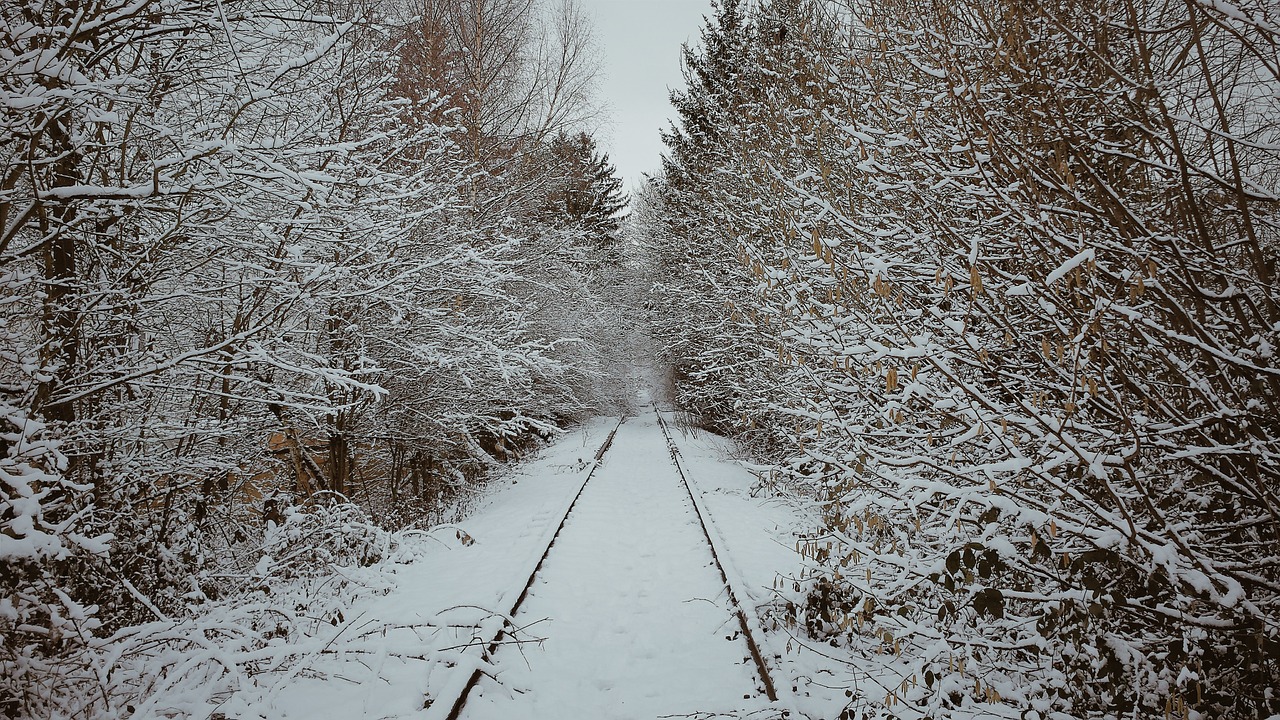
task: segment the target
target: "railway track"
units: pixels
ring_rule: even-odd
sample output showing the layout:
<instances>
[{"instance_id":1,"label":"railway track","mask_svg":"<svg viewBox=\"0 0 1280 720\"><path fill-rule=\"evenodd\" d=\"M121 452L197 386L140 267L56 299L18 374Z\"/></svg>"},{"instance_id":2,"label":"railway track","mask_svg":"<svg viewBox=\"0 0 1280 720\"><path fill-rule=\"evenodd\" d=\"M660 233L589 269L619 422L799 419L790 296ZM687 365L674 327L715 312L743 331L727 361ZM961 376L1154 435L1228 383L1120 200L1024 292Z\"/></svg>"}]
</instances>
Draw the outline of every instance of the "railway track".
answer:
<instances>
[{"instance_id":1,"label":"railway track","mask_svg":"<svg viewBox=\"0 0 1280 720\"><path fill-rule=\"evenodd\" d=\"M626 422L627 417L623 416L595 453L593 466L589 472L560 519L556 529L516 599L506 613L507 618L513 618L526 598L555 543L583 492L601 465L604 457L611 446L619 428ZM469 695L484 673L478 667L471 675L452 705L446 720L458 720ZM487 660L493 657L501 643L506 630L500 627L486 646L482 657Z\"/></svg>"},{"instance_id":2,"label":"railway track","mask_svg":"<svg viewBox=\"0 0 1280 720\"><path fill-rule=\"evenodd\" d=\"M749 649L767 698L772 702L777 702L778 696L762 654L753 634L751 624L720 559L720 544L714 538L708 525L710 516L691 484L684 469L679 450L661 413L655 408L655 413L674 465L695 509L702 532L711 550L712 556L738 620L743 637Z\"/></svg>"},{"instance_id":3,"label":"railway track","mask_svg":"<svg viewBox=\"0 0 1280 720\"><path fill-rule=\"evenodd\" d=\"M677 447L663 418L655 410L659 427L665 440L672 462L694 508L703 537L711 551L711 555L735 614L743 637L750 652L764 694L771 703L777 700L776 690L753 634L752 624L739 602L737 593L721 561L723 549L715 537L711 520L688 478ZM507 618L514 618L533 587L584 491L603 463L604 458L626 418L622 418L608 435L595 455L595 463L563 514L559 519L559 523L516 599L506 613ZM459 720L469 697L484 673L482 669L476 668L451 704L446 720ZM497 630L483 647L482 658L489 663L504 641L506 627ZM438 708L447 698L437 698L434 704Z\"/></svg>"}]
</instances>

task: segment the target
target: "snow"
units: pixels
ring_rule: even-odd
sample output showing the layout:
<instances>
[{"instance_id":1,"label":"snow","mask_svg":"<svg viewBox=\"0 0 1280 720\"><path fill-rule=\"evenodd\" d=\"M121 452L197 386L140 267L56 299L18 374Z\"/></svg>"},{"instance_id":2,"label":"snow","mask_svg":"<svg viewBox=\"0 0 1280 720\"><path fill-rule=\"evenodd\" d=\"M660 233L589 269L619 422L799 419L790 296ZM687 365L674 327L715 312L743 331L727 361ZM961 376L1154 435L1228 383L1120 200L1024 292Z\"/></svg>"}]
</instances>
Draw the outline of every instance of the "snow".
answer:
<instances>
[{"instance_id":1,"label":"snow","mask_svg":"<svg viewBox=\"0 0 1280 720\"><path fill-rule=\"evenodd\" d=\"M489 639L480 627L493 617L495 609L509 607L538 560L541 550L588 474L594 452L613 424L607 419L599 419L566 436L498 486L502 488L462 524L408 535L399 562L393 568L393 586L386 595L367 594L344 612L345 619L319 638L326 649L303 663L306 670L288 678L264 676L235 693L219 707L229 717L308 718L422 718L426 698L439 698L462 687L479 658L477 638ZM457 529L475 540L469 545L459 541Z\"/></svg>"},{"instance_id":2,"label":"snow","mask_svg":"<svg viewBox=\"0 0 1280 720\"><path fill-rule=\"evenodd\" d=\"M391 561L374 568L341 570L359 582L359 570L391 576L382 590L374 582L331 624L322 623L307 646L272 646L252 651L256 659L282 663L291 652L307 655L282 672L238 675L239 687L215 704L229 718L445 718L475 669L482 672L460 715L475 720L490 718L652 718L665 715L761 717L792 706L811 718L835 716L847 701L841 693L809 687L814 674L840 671L817 653L789 654L785 633L763 631L759 609L770 601L775 579L797 569L796 532L813 522L808 510L792 502L753 497L754 475L730 457L729 443L716 437L674 435L691 483L704 507L723 562L783 699L777 706L768 702L690 498L673 465L655 415L649 410L623 423L599 468L584 487L595 450L618 419L600 418L560 440L499 485L475 513L459 523L403 535ZM208 714L216 706L176 686L165 691L161 685L134 717ZM581 494L515 616L506 617L579 489ZM517 628L489 658L480 653L500 628Z\"/></svg>"},{"instance_id":3,"label":"snow","mask_svg":"<svg viewBox=\"0 0 1280 720\"><path fill-rule=\"evenodd\" d=\"M1198 0L1199 4L1212 8L1237 21L1258 27L1271 33L1280 33L1280 27L1270 23L1264 18L1255 17L1238 6L1225 0Z\"/></svg>"},{"instance_id":4,"label":"snow","mask_svg":"<svg viewBox=\"0 0 1280 720\"><path fill-rule=\"evenodd\" d=\"M688 497L669 459L653 414L630 419L620 429L600 474L586 487L515 622L528 627L546 639L535 646L501 648L496 655L499 684L486 676L469 698L462 717L477 720L518 718L647 718L695 712L724 713L761 707L755 672L737 628L737 623Z\"/></svg>"},{"instance_id":5,"label":"snow","mask_svg":"<svg viewBox=\"0 0 1280 720\"><path fill-rule=\"evenodd\" d=\"M1045 285L1052 285L1076 268L1085 263L1093 260L1095 253L1093 248L1086 248L1067 260L1046 276Z\"/></svg>"},{"instance_id":6,"label":"snow","mask_svg":"<svg viewBox=\"0 0 1280 720\"><path fill-rule=\"evenodd\" d=\"M758 488L758 478L735 458L735 450L729 440L703 432L673 430L673 437L691 484L707 511L713 530L724 551L720 555L730 580L754 627L754 633L780 696L780 704L810 718L836 718L849 701L842 690L851 673L832 648L814 644L804 638L792 636L783 628L758 631L765 608L773 603L778 577L794 577L801 567L801 557L796 550L797 538L817 526L818 505L790 496L775 496Z\"/></svg>"}]
</instances>

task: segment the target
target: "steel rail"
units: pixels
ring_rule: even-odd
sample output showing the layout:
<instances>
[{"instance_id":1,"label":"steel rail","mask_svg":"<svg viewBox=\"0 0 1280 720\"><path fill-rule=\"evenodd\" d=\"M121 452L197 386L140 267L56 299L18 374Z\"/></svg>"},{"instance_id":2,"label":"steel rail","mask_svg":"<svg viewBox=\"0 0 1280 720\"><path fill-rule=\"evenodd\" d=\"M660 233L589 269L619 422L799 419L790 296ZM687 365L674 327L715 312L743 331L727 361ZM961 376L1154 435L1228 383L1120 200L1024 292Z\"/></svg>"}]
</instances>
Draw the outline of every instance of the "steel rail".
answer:
<instances>
[{"instance_id":1,"label":"steel rail","mask_svg":"<svg viewBox=\"0 0 1280 720\"><path fill-rule=\"evenodd\" d=\"M723 583L768 699L771 703L778 700L776 689L751 630L750 624L725 570L708 523L708 515L695 493L681 463L679 451L662 416L655 408L659 426L664 437L674 466L690 498L715 564ZM556 530L507 615L513 618L527 595L580 497L595 473L621 425L625 420L625 416L609 434L595 456L596 462L566 510ZM472 674L452 705L447 720L458 720L471 691L485 672L477 667ZM487 646L483 658L491 658L500 646L505 630L500 628Z\"/></svg>"},{"instance_id":2,"label":"steel rail","mask_svg":"<svg viewBox=\"0 0 1280 720\"><path fill-rule=\"evenodd\" d=\"M627 419L624 415L610 432L596 453L594 464L566 509L556 529L538 561L529 575L520 593L506 614L507 618L513 618L520 606L527 596L537 576L585 488L601 465L604 456L610 447L618 430ZM458 720L469 694L484 673L481 668L476 668L454 701L446 720ZM499 647L505 631L505 627L500 627L485 648L482 658L487 659L492 657Z\"/></svg>"},{"instance_id":3,"label":"steel rail","mask_svg":"<svg viewBox=\"0 0 1280 720\"><path fill-rule=\"evenodd\" d=\"M714 562L723 582L738 619L742 633L764 687L767 698L772 702L776 702L779 698L762 655L751 631L749 623L722 563L708 524L709 515L696 495L682 466L680 453L660 412L654 408L658 423L666 441L672 460L693 504L700 525L711 551Z\"/></svg>"}]
</instances>

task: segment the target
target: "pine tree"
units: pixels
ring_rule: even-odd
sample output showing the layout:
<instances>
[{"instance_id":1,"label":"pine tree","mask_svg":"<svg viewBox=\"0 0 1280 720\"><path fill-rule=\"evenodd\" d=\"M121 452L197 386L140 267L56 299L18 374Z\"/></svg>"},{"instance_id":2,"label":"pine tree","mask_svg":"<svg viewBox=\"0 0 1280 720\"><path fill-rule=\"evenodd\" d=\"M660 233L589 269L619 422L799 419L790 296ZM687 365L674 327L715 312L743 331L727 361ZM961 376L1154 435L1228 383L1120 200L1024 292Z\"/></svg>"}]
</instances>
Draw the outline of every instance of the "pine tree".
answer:
<instances>
[{"instance_id":1,"label":"pine tree","mask_svg":"<svg viewBox=\"0 0 1280 720\"><path fill-rule=\"evenodd\" d=\"M670 99L678 114L678 121L662 133L662 139L671 151L663 157L664 181L674 188L679 188L689 179L698 175L698 169L715 164L707 156L715 147L721 129L728 125L725 117L743 98L740 86L741 68L751 33L751 26L744 14L742 0L717 0L713 3L714 17L704 17L700 47L687 45L683 46L683 67L687 90L671 90Z\"/></svg>"},{"instance_id":2,"label":"pine tree","mask_svg":"<svg viewBox=\"0 0 1280 720\"><path fill-rule=\"evenodd\" d=\"M549 149L552 160L560 170L553 181L545 210L545 217L554 225L564 228L579 229L588 233L593 243L602 248L607 248L616 242L627 200L622 190L622 182L606 154L599 152L594 138L584 131L573 135L561 132L551 141Z\"/></svg>"}]
</instances>

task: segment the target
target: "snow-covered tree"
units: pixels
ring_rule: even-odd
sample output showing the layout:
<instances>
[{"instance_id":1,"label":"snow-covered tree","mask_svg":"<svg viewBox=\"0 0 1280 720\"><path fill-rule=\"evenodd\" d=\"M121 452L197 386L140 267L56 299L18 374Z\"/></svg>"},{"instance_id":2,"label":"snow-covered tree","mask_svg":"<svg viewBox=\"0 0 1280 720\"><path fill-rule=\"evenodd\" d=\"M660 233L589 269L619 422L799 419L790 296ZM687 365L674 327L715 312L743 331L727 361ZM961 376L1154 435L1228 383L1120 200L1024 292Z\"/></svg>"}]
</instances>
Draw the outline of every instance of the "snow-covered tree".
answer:
<instances>
[{"instance_id":1,"label":"snow-covered tree","mask_svg":"<svg viewBox=\"0 0 1280 720\"><path fill-rule=\"evenodd\" d=\"M659 258L686 256L667 290L672 305L717 294L696 326L706 339L695 344L668 327L684 401L711 425L733 429L779 467L771 478L825 502L824 541L810 557L820 569L778 609L783 620L863 656L855 672L866 691L850 703L866 716L972 716L995 703L1040 713L1251 717L1275 712L1276 666L1265 651L1277 643L1277 566L1265 545L1277 531L1275 402L1273 257L1276 240L1275 27L1266 6L1123 1L1112 3L773 3L757 8L735 76L737 112L720 114L713 129L677 135L667 176L679 194L658 213ZM676 174L690 137L702 139L700 172ZM714 348L737 348L733 374Z\"/></svg>"},{"instance_id":2,"label":"snow-covered tree","mask_svg":"<svg viewBox=\"0 0 1280 720\"><path fill-rule=\"evenodd\" d=\"M623 211L627 206L627 200L622 190L622 180L618 176L607 155L598 150L595 139L588 133L580 132L573 135L561 132L549 142L548 151L556 170L544 211L546 219L554 225L583 230L590 236L597 248L606 248L617 242Z\"/></svg>"},{"instance_id":3,"label":"snow-covered tree","mask_svg":"<svg viewBox=\"0 0 1280 720\"><path fill-rule=\"evenodd\" d=\"M264 532L290 500L356 499L388 523L403 523L461 493L488 468L586 408L588 394L578 381L590 361L528 320L527 290L548 283L529 244L541 234L531 217L543 187L536 183L482 195L507 169L493 157L476 160L450 88L404 87L403 29L387 8L369 4L177 1L85 3L50 0L0 10L0 274L0 403L4 408L8 484L0 496L3 578L0 624L5 712L57 714L67 668L79 662L94 631L186 613L194 604L234 591ZM553 113L562 120L583 107L561 95Z\"/></svg>"}]
</instances>

